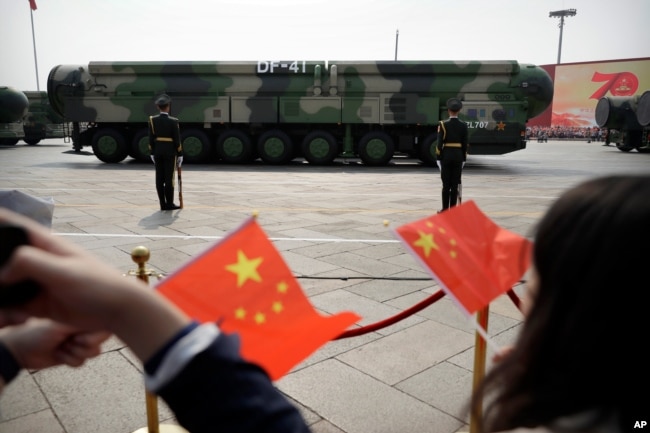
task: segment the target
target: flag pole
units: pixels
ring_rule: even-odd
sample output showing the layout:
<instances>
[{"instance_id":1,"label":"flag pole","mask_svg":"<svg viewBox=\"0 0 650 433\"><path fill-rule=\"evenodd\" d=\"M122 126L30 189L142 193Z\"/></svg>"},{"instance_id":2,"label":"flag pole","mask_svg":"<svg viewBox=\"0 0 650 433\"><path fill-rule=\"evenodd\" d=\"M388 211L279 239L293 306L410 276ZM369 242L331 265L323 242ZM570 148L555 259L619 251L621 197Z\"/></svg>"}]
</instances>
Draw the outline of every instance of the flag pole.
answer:
<instances>
[{"instance_id":1,"label":"flag pole","mask_svg":"<svg viewBox=\"0 0 650 433\"><path fill-rule=\"evenodd\" d=\"M473 383L473 394L476 394L481 383L485 375L486 363L486 359L487 339L483 336L481 332L477 331L475 342L475 349ZM487 330L489 311L489 305L477 312L478 329ZM478 413L472 412L470 420L470 433L478 433L477 417L482 417L482 408L479 408Z\"/></svg>"},{"instance_id":2,"label":"flag pole","mask_svg":"<svg viewBox=\"0 0 650 433\"><path fill-rule=\"evenodd\" d=\"M133 433L188 433L183 427L169 424L159 424L158 405L158 397L153 393L145 389L145 400L147 420L147 426L137 430ZM133 261L138 264L138 269L129 271L129 275L135 276L149 286L149 276L156 275L154 271L145 267L150 257L150 251L147 247L141 246L137 246L132 250L131 255Z\"/></svg>"},{"instance_id":3,"label":"flag pole","mask_svg":"<svg viewBox=\"0 0 650 433\"><path fill-rule=\"evenodd\" d=\"M34 54L35 68L36 76L37 90L40 91L39 76L38 70L37 55L35 39L34 25L33 14L33 10L30 6L31 27L32 29L33 46Z\"/></svg>"}]
</instances>

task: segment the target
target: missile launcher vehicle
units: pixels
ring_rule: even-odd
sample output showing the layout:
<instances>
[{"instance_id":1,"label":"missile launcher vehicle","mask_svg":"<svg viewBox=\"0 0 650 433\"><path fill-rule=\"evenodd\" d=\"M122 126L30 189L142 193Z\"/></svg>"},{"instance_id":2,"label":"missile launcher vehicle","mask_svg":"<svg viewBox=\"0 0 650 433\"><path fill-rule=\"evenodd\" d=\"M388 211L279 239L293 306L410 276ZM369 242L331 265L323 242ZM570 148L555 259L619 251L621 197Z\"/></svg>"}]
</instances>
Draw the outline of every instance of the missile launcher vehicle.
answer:
<instances>
[{"instance_id":1,"label":"missile launcher vehicle","mask_svg":"<svg viewBox=\"0 0 650 433\"><path fill-rule=\"evenodd\" d=\"M186 163L243 163L258 159L270 164L285 164L298 157L316 165L328 164L340 157L354 157L371 166L385 165L397 157L416 158L428 164L434 164L438 122L447 118L446 101L453 96L464 101L460 117L468 123L470 131L470 154L504 154L524 149L526 122L544 111L552 101L553 83L546 71L538 66L505 61L291 61L144 62L91 62L86 65L58 65L51 70L47 82L47 92L53 109L72 125L69 132L75 151L91 145L95 156L106 163L117 163L128 157L148 161L147 119L158 112L153 102L162 92L170 96L172 115L179 119Z\"/></svg>"},{"instance_id":2,"label":"missile launcher vehicle","mask_svg":"<svg viewBox=\"0 0 650 433\"><path fill-rule=\"evenodd\" d=\"M650 153L650 90L646 90L643 94L630 96L606 96L599 99L595 111L595 122L601 128L607 128L606 144L614 143L620 151L628 152L634 149L641 153Z\"/></svg>"}]
</instances>

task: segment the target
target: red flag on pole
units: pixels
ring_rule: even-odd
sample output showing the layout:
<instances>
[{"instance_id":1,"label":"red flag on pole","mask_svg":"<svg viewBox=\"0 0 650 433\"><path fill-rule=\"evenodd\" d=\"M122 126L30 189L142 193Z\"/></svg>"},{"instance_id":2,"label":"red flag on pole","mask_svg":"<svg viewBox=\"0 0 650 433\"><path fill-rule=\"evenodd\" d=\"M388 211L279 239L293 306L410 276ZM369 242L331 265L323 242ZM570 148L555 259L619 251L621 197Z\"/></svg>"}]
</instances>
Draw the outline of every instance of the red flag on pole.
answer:
<instances>
[{"instance_id":1,"label":"red flag on pole","mask_svg":"<svg viewBox=\"0 0 650 433\"><path fill-rule=\"evenodd\" d=\"M199 322L217 322L224 333L237 333L241 340L242 357L263 367L274 381L278 379L321 346L338 335L361 318L352 312L345 312L330 316L323 316L314 309L285 262L254 218L249 218L242 226L204 253L158 284L158 291Z\"/></svg>"},{"instance_id":2,"label":"red flag on pole","mask_svg":"<svg viewBox=\"0 0 650 433\"><path fill-rule=\"evenodd\" d=\"M473 201L468 201L444 212L398 227L396 233L412 254L416 256L451 297L470 315L485 307L494 299L508 290L519 281L530 265L532 248L532 243L524 237L499 227L482 212Z\"/></svg>"},{"instance_id":3,"label":"red flag on pole","mask_svg":"<svg viewBox=\"0 0 650 433\"><path fill-rule=\"evenodd\" d=\"M36 1L34 0L29 0L31 10L37 10L37 8Z\"/></svg>"}]
</instances>

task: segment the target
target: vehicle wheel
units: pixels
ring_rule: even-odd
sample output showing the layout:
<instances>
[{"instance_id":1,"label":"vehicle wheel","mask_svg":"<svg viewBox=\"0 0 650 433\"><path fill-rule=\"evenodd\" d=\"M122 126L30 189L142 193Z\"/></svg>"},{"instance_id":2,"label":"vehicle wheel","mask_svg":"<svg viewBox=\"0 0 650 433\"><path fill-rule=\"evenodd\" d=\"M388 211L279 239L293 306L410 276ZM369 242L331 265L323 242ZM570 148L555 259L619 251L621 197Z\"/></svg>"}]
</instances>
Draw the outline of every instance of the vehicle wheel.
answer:
<instances>
[{"instance_id":1,"label":"vehicle wheel","mask_svg":"<svg viewBox=\"0 0 650 433\"><path fill-rule=\"evenodd\" d=\"M25 138L24 141L29 145L37 145L41 140L37 138Z\"/></svg>"},{"instance_id":2,"label":"vehicle wheel","mask_svg":"<svg viewBox=\"0 0 650 433\"><path fill-rule=\"evenodd\" d=\"M394 142L388 134L380 131L372 131L365 134L359 142L359 155L364 164L374 166L386 165L393 158L394 148Z\"/></svg>"},{"instance_id":3,"label":"vehicle wheel","mask_svg":"<svg viewBox=\"0 0 650 433\"><path fill-rule=\"evenodd\" d=\"M340 152L339 151L335 137L330 133L326 131L313 131L305 136L301 146L302 154L307 161L311 164L318 165L326 165L331 164Z\"/></svg>"},{"instance_id":4,"label":"vehicle wheel","mask_svg":"<svg viewBox=\"0 0 650 433\"><path fill-rule=\"evenodd\" d=\"M431 166L435 166L437 160L436 156L437 136L437 132L434 132L425 137L423 141L420 143L419 152L419 158L427 165Z\"/></svg>"},{"instance_id":5,"label":"vehicle wheel","mask_svg":"<svg viewBox=\"0 0 650 433\"><path fill-rule=\"evenodd\" d=\"M135 133L131 142L131 149L130 156L140 162L151 162L150 157L149 143L148 132L149 132L147 128L142 128Z\"/></svg>"},{"instance_id":6,"label":"vehicle wheel","mask_svg":"<svg viewBox=\"0 0 650 433\"><path fill-rule=\"evenodd\" d=\"M184 158L184 162L197 163L203 163L208 161L211 153L211 145L209 137L204 131L197 129L190 129L181 133L181 138Z\"/></svg>"},{"instance_id":7,"label":"vehicle wheel","mask_svg":"<svg viewBox=\"0 0 650 433\"><path fill-rule=\"evenodd\" d=\"M262 160L270 164L283 164L288 162L294 157L293 146L291 139L287 134L280 130L275 129L264 132L259 136L257 146L258 154Z\"/></svg>"},{"instance_id":8,"label":"vehicle wheel","mask_svg":"<svg viewBox=\"0 0 650 433\"><path fill-rule=\"evenodd\" d=\"M112 128L102 128L93 134L92 143L92 148L95 155L101 161L108 163L117 163L122 161L128 156L128 147L123 135L118 131Z\"/></svg>"},{"instance_id":9,"label":"vehicle wheel","mask_svg":"<svg viewBox=\"0 0 650 433\"><path fill-rule=\"evenodd\" d=\"M218 137L216 145L216 151L217 157L226 163L244 163L251 162L255 157L255 153L249 136L243 131L235 129L231 129L223 132Z\"/></svg>"},{"instance_id":10,"label":"vehicle wheel","mask_svg":"<svg viewBox=\"0 0 650 433\"><path fill-rule=\"evenodd\" d=\"M635 147L623 144L617 144L616 146L618 150L620 150L624 152L630 152Z\"/></svg>"},{"instance_id":11,"label":"vehicle wheel","mask_svg":"<svg viewBox=\"0 0 650 433\"><path fill-rule=\"evenodd\" d=\"M17 138L4 138L0 139L0 144L5 145L16 145L19 141L19 139Z\"/></svg>"}]
</instances>

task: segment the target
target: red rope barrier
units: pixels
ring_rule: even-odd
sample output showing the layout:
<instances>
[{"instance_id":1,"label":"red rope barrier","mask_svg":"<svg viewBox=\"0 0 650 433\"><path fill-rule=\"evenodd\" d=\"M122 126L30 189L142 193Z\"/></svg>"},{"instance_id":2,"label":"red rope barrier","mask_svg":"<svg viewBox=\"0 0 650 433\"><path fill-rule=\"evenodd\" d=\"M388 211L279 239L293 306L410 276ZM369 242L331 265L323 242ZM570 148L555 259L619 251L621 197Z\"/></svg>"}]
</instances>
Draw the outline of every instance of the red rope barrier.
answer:
<instances>
[{"instance_id":1,"label":"red rope barrier","mask_svg":"<svg viewBox=\"0 0 650 433\"><path fill-rule=\"evenodd\" d=\"M442 298L444 294L443 290L439 290L429 297L411 307L387 319L372 324L357 328L348 330L334 339L342 339L361 335L389 326L400 321L409 316L418 312Z\"/></svg>"},{"instance_id":2,"label":"red rope barrier","mask_svg":"<svg viewBox=\"0 0 650 433\"><path fill-rule=\"evenodd\" d=\"M509 297L513 302L516 307L521 311L521 301L520 299L515 292L512 289L507 292L507 293Z\"/></svg>"},{"instance_id":3,"label":"red rope barrier","mask_svg":"<svg viewBox=\"0 0 650 433\"><path fill-rule=\"evenodd\" d=\"M420 311L436 302L444 296L445 294L443 290L439 290L429 297L409 308L393 316L378 322L357 328L347 330L334 339L336 340L358 336L381 329L396 323ZM510 298L518 309L520 309L520 299L511 288L507 293Z\"/></svg>"}]
</instances>

